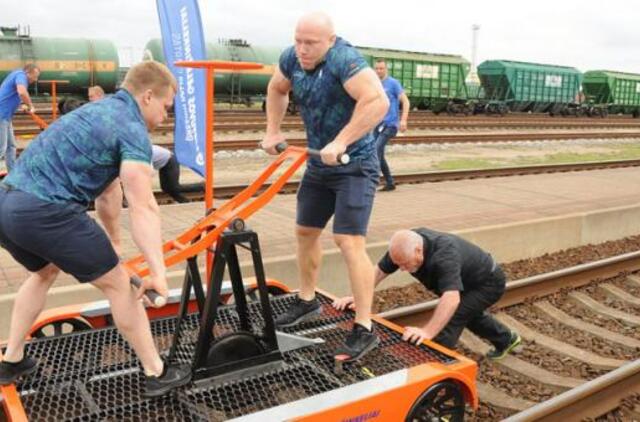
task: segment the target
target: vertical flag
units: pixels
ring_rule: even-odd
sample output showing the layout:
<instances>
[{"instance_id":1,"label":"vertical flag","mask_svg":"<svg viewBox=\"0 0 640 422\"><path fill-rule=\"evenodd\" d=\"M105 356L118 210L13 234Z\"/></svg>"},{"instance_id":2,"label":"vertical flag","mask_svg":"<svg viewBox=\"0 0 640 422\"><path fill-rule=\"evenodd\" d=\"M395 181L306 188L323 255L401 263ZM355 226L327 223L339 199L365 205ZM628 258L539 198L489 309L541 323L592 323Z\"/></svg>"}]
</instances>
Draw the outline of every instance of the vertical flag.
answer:
<instances>
[{"instance_id":1,"label":"vertical flag","mask_svg":"<svg viewBox=\"0 0 640 422\"><path fill-rule=\"evenodd\" d=\"M202 25L197 0L157 0L157 4L160 23L164 56L167 65L178 81L178 91L175 98L175 122L174 139L175 153L179 163L188 167L203 176L205 172L204 168L205 162L206 87L205 72L199 69L178 67L174 66L174 62L183 61L206 60L206 53Z\"/></svg>"}]
</instances>

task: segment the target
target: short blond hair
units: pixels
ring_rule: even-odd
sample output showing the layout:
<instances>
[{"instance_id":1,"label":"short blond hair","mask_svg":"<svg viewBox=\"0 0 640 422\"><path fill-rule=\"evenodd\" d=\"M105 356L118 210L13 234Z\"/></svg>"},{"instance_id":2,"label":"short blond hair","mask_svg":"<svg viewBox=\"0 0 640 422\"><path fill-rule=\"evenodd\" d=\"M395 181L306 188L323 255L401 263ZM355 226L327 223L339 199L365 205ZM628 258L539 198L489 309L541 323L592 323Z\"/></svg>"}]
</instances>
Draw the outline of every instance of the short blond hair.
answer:
<instances>
[{"instance_id":1,"label":"short blond hair","mask_svg":"<svg viewBox=\"0 0 640 422\"><path fill-rule=\"evenodd\" d=\"M134 95L141 93L150 88L155 95L162 96L166 94L170 86L176 94L177 90L177 81L166 65L155 61L145 61L132 66L128 71L121 86L126 89Z\"/></svg>"}]
</instances>

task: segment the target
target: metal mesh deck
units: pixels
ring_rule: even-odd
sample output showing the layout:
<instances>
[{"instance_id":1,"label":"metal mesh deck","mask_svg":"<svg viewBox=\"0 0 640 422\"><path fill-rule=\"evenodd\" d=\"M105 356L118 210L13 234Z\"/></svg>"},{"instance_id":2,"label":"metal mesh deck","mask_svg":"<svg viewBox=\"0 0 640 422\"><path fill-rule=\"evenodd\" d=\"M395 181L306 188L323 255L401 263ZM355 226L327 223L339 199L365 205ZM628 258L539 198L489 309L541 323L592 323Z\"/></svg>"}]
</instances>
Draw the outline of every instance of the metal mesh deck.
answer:
<instances>
[{"instance_id":1,"label":"metal mesh deck","mask_svg":"<svg viewBox=\"0 0 640 422\"><path fill-rule=\"evenodd\" d=\"M18 383L17 387L30 420L39 421L150 421L192 420L197 421L218 421L254 412L338 388L400 369L432 361L447 363L455 359L424 346L418 348L402 341L399 334L380 325L375 326L382 344L359 362L345 365L345 372L337 377L333 372L333 351L351 329L352 314L334 311L327 298L319 295L323 308L322 315L293 329L285 329L291 333L323 338L326 343L319 346L284 353L285 365L241 378L233 378L207 386L189 385L160 399L145 399L140 394L144 385L144 378L133 352L114 328L99 329L29 342L26 353L40 361L37 372ZM186 318L177 355L178 361L190 363L200 322L195 314ZM171 344L175 320L170 318L153 321L151 325L156 343L161 351L167 352ZM215 331L218 336L240 327L237 315L232 307L222 307L219 312ZM293 298L289 295L271 298L275 314L282 314ZM250 303L251 324L257 327L263 327L258 302Z\"/></svg>"}]
</instances>

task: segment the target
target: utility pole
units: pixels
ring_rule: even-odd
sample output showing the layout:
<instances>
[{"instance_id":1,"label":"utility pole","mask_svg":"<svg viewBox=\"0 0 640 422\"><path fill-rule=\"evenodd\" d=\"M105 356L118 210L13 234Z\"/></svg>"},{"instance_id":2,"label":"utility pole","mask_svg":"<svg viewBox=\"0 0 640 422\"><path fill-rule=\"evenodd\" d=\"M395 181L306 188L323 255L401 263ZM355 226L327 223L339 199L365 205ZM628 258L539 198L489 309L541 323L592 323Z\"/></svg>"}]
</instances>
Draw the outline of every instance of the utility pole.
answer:
<instances>
[{"instance_id":1,"label":"utility pole","mask_svg":"<svg viewBox=\"0 0 640 422\"><path fill-rule=\"evenodd\" d=\"M475 83L479 83L479 79L477 73L477 55L478 37L478 33L480 29L480 25L474 23L471 28L472 32L472 41L471 62L471 66L467 81Z\"/></svg>"}]
</instances>

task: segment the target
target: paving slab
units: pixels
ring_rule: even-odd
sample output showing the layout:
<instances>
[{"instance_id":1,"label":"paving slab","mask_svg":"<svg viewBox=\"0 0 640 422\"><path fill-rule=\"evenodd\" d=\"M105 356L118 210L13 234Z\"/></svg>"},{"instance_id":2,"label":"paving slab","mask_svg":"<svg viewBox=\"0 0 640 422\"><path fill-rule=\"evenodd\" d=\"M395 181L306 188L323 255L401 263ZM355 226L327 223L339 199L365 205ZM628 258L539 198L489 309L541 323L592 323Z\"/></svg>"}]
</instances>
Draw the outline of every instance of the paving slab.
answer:
<instances>
[{"instance_id":1,"label":"paving slab","mask_svg":"<svg viewBox=\"0 0 640 422\"><path fill-rule=\"evenodd\" d=\"M397 186L397 191L377 193L367 238L368 243L384 242L398 229L424 226L445 231L457 231L487 226L522 222L530 220L605 209L621 206L634 206L640 204L640 168L622 168L616 169L492 178ZM258 232L265 259L295 254L295 240L294 233L296 200L295 195L280 195L248 221L250 227ZM170 240L192 226L204 214L204 204L191 203L161 206L163 239ZM0 294L14 293L28 274L5 250L0 250ZM128 214L125 209L122 220L124 256L129 257L138 255L128 227ZM321 239L324 248L336 248L330 230L326 230ZM69 275L60 275L55 287L76 283ZM216 200L217 205L223 200Z\"/></svg>"}]
</instances>

